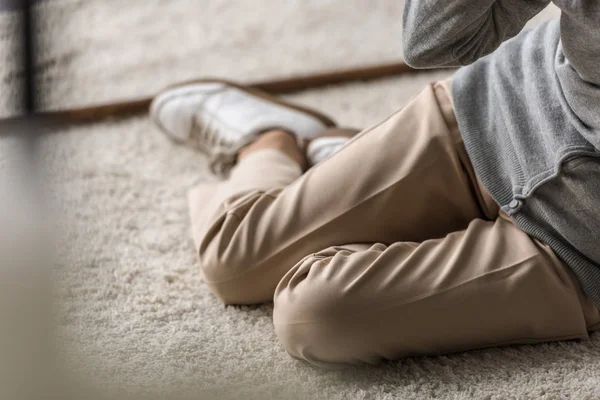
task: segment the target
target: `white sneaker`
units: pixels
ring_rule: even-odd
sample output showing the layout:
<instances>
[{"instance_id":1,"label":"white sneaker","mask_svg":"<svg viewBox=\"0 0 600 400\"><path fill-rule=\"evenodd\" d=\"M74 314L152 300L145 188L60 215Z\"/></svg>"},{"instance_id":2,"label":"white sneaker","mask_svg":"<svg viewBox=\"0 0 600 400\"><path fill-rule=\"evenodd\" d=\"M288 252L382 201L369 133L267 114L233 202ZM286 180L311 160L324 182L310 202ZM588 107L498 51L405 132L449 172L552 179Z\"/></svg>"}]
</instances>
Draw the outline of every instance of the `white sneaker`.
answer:
<instances>
[{"instance_id":1,"label":"white sneaker","mask_svg":"<svg viewBox=\"0 0 600 400\"><path fill-rule=\"evenodd\" d=\"M207 153L211 158L211 167L215 173L222 174L232 166L240 149L254 140L260 133L270 129L281 129L294 133L300 143L315 137L325 129L336 125L333 121L323 114L285 102L256 90L244 87L234 83L218 80L205 80L174 87L164 91L155 97L150 107L150 115L159 128L175 141L191 145Z\"/></svg>"},{"instance_id":2,"label":"white sneaker","mask_svg":"<svg viewBox=\"0 0 600 400\"><path fill-rule=\"evenodd\" d=\"M315 139L310 142L307 148L306 154L309 167L311 167L335 154L347 143L351 140L351 138L339 136L327 136L325 137L320 137Z\"/></svg>"}]
</instances>

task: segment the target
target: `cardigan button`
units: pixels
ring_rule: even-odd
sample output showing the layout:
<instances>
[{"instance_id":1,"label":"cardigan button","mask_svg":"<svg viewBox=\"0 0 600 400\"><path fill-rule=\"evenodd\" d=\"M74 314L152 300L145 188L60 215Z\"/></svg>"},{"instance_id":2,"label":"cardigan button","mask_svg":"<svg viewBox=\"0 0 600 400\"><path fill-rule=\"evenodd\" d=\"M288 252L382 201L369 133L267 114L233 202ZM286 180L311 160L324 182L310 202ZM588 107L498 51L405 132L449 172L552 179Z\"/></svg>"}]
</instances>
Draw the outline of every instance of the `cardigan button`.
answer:
<instances>
[{"instance_id":1,"label":"cardigan button","mask_svg":"<svg viewBox=\"0 0 600 400\"><path fill-rule=\"evenodd\" d=\"M518 208L521 204L522 203L518 200L514 199L509 203L509 207L512 209L514 209Z\"/></svg>"}]
</instances>

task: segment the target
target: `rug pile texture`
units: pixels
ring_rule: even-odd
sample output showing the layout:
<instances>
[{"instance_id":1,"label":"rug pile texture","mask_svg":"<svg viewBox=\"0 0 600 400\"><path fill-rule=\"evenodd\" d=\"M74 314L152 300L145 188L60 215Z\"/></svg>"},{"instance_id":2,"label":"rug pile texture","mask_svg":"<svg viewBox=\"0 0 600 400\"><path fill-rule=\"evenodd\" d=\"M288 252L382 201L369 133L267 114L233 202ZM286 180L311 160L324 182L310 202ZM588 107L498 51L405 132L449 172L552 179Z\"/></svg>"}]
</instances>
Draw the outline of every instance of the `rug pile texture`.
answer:
<instances>
[{"instance_id":1,"label":"rug pile texture","mask_svg":"<svg viewBox=\"0 0 600 400\"><path fill-rule=\"evenodd\" d=\"M71 379L104 388L173 398L178 395L207 399L227 398L378 399L445 399L600 398L600 335L593 335L591 341L500 348L432 358L418 358L327 373L291 359L277 341L272 324L272 305L245 307L223 307L200 280L199 267L189 235L186 192L195 183L211 179L204 155L168 142L145 116L64 128L43 140L44 163L52 187L54 216L62 228L58 236L55 274L57 355ZM38 5L45 34L38 63L43 106L51 109L151 95L167 84L196 77L219 76L246 82L398 60L402 54L402 2L397 0L263 0L259 1L125 0L46 0ZM428 82L445 78L450 73L427 73L377 81L337 86L295 94L287 99L324 110L344 125L364 128L388 116ZM5 115L13 113L18 77L9 33L15 17L13 11L0 12L0 37L2 64L0 87L0 111ZM0 140L0 154L12 148ZM554 14L551 8L541 18Z\"/></svg>"}]
</instances>

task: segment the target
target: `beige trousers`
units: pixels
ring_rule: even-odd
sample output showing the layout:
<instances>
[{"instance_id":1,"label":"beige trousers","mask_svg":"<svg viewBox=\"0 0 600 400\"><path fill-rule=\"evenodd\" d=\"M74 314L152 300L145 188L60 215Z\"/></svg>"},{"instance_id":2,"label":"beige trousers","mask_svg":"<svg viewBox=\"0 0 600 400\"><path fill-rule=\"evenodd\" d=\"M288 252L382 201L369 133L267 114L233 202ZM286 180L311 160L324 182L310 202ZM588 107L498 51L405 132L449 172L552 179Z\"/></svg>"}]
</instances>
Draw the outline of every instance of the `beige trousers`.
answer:
<instances>
[{"instance_id":1,"label":"beige trousers","mask_svg":"<svg viewBox=\"0 0 600 400\"><path fill-rule=\"evenodd\" d=\"M197 186L190 193L192 227L206 284L224 303L247 304L274 301L274 323L277 334L291 356L325 367L418 355L431 355L499 345L571 339L588 339L588 332L600 323L600 312L581 291L571 272L547 246L529 237L511 222L477 180L458 131L446 81L429 86L389 119L359 134L338 153L303 174L298 165L274 149L257 152L240 161L227 181Z\"/></svg>"}]
</instances>

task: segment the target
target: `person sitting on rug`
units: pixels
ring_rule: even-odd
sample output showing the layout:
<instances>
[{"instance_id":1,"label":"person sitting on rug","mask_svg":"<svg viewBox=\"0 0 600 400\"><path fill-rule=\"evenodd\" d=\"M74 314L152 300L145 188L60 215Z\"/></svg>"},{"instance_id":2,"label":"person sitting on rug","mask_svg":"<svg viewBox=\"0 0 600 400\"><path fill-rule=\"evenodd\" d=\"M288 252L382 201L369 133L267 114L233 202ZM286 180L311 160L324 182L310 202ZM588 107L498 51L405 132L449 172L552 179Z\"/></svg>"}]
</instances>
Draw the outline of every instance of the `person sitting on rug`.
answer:
<instances>
[{"instance_id":1,"label":"person sitting on rug","mask_svg":"<svg viewBox=\"0 0 600 400\"><path fill-rule=\"evenodd\" d=\"M404 14L405 62L418 68L463 66L450 81L432 83L388 119L359 133L337 127L327 116L233 83L211 79L168 89L154 98L150 114L161 129L173 139L197 147L209 154L215 171L229 177L217 183L204 183L192 189L189 196L193 236L206 285L226 304L252 304L274 301L274 327L289 355L322 367L393 360L416 355L434 355L502 345L589 338L590 332L600 327L600 2L593 0L553 0L562 12L559 19L547 21L535 29L520 32L529 19L549 4L549 0L406 0Z\"/></svg>"}]
</instances>

